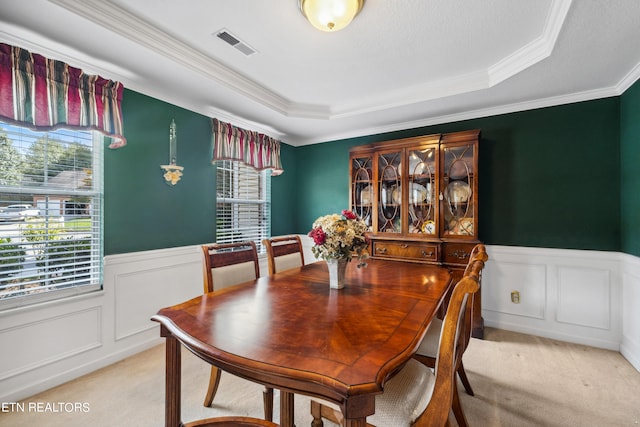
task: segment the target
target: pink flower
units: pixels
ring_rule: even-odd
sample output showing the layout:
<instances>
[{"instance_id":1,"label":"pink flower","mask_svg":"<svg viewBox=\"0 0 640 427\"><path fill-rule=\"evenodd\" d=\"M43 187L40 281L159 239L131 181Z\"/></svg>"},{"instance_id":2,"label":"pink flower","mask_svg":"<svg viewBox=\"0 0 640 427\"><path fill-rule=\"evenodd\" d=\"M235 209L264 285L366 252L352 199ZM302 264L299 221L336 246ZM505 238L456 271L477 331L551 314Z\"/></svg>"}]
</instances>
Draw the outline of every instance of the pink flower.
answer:
<instances>
[{"instance_id":1,"label":"pink flower","mask_svg":"<svg viewBox=\"0 0 640 427\"><path fill-rule=\"evenodd\" d=\"M353 220L357 219L357 218L356 214L349 210L344 210L340 213L348 220Z\"/></svg>"},{"instance_id":2,"label":"pink flower","mask_svg":"<svg viewBox=\"0 0 640 427\"><path fill-rule=\"evenodd\" d=\"M326 239L326 234L322 228L318 227L310 231L308 235L313 239L315 245L322 245L325 243Z\"/></svg>"}]
</instances>

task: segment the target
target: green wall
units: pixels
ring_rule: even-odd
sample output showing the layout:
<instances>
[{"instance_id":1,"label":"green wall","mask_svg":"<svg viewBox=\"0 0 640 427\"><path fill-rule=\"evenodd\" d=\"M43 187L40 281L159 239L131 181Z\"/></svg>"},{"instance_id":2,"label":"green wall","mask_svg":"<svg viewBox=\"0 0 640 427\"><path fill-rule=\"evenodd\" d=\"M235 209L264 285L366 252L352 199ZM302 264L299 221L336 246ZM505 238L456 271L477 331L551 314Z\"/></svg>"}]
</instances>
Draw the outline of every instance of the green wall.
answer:
<instances>
[{"instance_id":1,"label":"green wall","mask_svg":"<svg viewBox=\"0 0 640 427\"><path fill-rule=\"evenodd\" d=\"M623 231L620 251L640 257L640 134L640 80L629 89L621 96L621 112L620 117L621 139L621 221Z\"/></svg>"},{"instance_id":2,"label":"green wall","mask_svg":"<svg viewBox=\"0 0 640 427\"><path fill-rule=\"evenodd\" d=\"M296 228L297 214L297 209L300 204L298 200L298 186L296 181L298 167L295 147L285 144L281 144L281 161L285 171L282 175L271 178L272 207L271 224L271 234L275 236L280 235L289 234Z\"/></svg>"},{"instance_id":3,"label":"green wall","mask_svg":"<svg viewBox=\"0 0 640 427\"><path fill-rule=\"evenodd\" d=\"M330 143L318 144L298 148L297 156L299 167L297 181L300 187L298 193L299 208L298 213L299 220L297 229L292 231L304 234L308 233L314 220L321 215L340 212L348 207L349 183L349 148L351 144L343 142L334 142Z\"/></svg>"},{"instance_id":4,"label":"green wall","mask_svg":"<svg viewBox=\"0 0 640 427\"><path fill-rule=\"evenodd\" d=\"M634 163L638 156L640 89L637 83L623 96L585 102L299 147L282 144L281 153L285 174L272 178L272 234L307 233L318 216L343 210L348 204L348 151L353 146L386 140L435 133L481 128L480 165L480 237L486 244L624 251L640 256L639 200L634 191L640 183L640 173ZM128 146L105 152L105 255L198 244L215 241L215 169L211 164L210 118L126 89L123 101L124 123ZM178 164L185 167L183 179L175 186L165 184L159 165L168 163L168 128L172 118L176 120L178 135Z\"/></svg>"},{"instance_id":5,"label":"green wall","mask_svg":"<svg viewBox=\"0 0 640 427\"><path fill-rule=\"evenodd\" d=\"M444 133L479 128L481 132L479 175L480 217L479 236L486 244L607 250L615 251L620 249L620 206L619 183L620 160L619 143L619 97L598 100L446 124L302 147L298 149L298 163L304 166L298 181L304 187L299 191L300 217L296 232L306 233L317 216L331 212L338 212L348 205L348 147L384 140L435 133Z\"/></svg>"},{"instance_id":6,"label":"green wall","mask_svg":"<svg viewBox=\"0 0 640 427\"><path fill-rule=\"evenodd\" d=\"M215 168L210 162L212 151L210 118L175 106L130 90L125 90L122 104L124 128L127 146L116 150L105 149L105 198L104 203L105 255L215 242ZM272 218L272 234L285 234L295 222L295 193L296 159L293 147L283 144L281 151L282 162L285 168L285 174L272 178L272 198L274 206ZM166 183L160 166L169 163L169 126L172 119L176 121L178 142L177 164L185 167L182 178L174 187Z\"/></svg>"},{"instance_id":7,"label":"green wall","mask_svg":"<svg viewBox=\"0 0 640 427\"><path fill-rule=\"evenodd\" d=\"M116 150L105 149L105 198L104 203L105 255L179 246L212 241L214 237L215 191L215 171L210 161L211 127L208 118L126 89L123 98L123 119L127 146ZM185 167L183 178L174 187L166 183L160 166L169 163L169 126L173 118L177 124L177 164Z\"/></svg>"}]
</instances>

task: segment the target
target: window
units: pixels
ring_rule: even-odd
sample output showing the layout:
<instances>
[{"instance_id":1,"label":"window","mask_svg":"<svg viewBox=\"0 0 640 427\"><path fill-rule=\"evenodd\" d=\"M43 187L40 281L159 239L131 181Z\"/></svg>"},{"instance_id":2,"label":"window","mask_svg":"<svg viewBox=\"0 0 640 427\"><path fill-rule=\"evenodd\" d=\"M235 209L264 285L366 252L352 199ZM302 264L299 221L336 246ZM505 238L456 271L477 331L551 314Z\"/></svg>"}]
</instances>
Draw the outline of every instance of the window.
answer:
<instances>
[{"instance_id":1,"label":"window","mask_svg":"<svg viewBox=\"0 0 640 427\"><path fill-rule=\"evenodd\" d=\"M100 289L102 281L102 201L103 197L102 168L103 137L95 132L60 130L49 132L34 132L27 129L0 123L0 308L8 308Z\"/></svg>"},{"instance_id":2,"label":"window","mask_svg":"<svg viewBox=\"0 0 640 427\"><path fill-rule=\"evenodd\" d=\"M271 171L258 171L242 162L225 160L216 162L217 196L216 242L221 243L235 242L251 240L256 243L259 253L263 253L262 240L270 236L270 176L266 175Z\"/></svg>"}]
</instances>

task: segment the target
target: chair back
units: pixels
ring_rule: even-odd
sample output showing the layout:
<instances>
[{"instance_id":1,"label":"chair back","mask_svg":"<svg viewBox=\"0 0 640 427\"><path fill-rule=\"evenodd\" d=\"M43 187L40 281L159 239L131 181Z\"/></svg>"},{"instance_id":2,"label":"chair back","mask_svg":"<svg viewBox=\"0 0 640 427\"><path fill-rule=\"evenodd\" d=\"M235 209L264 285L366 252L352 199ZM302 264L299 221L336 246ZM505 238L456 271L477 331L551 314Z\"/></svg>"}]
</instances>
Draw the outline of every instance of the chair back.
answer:
<instances>
[{"instance_id":1,"label":"chair back","mask_svg":"<svg viewBox=\"0 0 640 427\"><path fill-rule=\"evenodd\" d=\"M465 269L463 276L471 274L478 274L477 278L479 283L481 282L481 273L485 263L488 259L488 255L484 244L477 244L472 250L470 254L468 263ZM471 337L473 317L473 309L474 307L473 300L476 296L472 296L466 307L465 313L463 333L461 335L462 344L460 348L461 353L458 357L462 357L462 353L466 350ZM482 267L478 272L473 271L474 267L474 261L482 261Z\"/></svg>"},{"instance_id":2,"label":"chair back","mask_svg":"<svg viewBox=\"0 0 640 427\"><path fill-rule=\"evenodd\" d=\"M204 279L203 284L205 293L211 292L229 286L248 281L257 279L260 275L258 258L256 246L253 241L245 241L247 242L203 245L201 247L204 258L203 267Z\"/></svg>"},{"instance_id":3,"label":"chair back","mask_svg":"<svg viewBox=\"0 0 640 427\"><path fill-rule=\"evenodd\" d=\"M468 272L455 286L451 296L445 317L443 321L435 370L435 383L430 401L426 408L413 425L417 427L438 426L447 425L453 399L453 394L456 389L455 385L457 365L457 359L462 352L458 348L465 343L460 338L460 334L464 333L464 323L466 308L479 288L479 274L484 266L484 262L481 258L472 261Z\"/></svg>"},{"instance_id":4,"label":"chair back","mask_svg":"<svg viewBox=\"0 0 640 427\"><path fill-rule=\"evenodd\" d=\"M188 424L189 426L208 427L279 427L279 425L269 421L250 417L238 416L227 416L225 417L216 417L198 421Z\"/></svg>"},{"instance_id":5,"label":"chair back","mask_svg":"<svg viewBox=\"0 0 640 427\"><path fill-rule=\"evenodd\" d=\"M304 258L301 240L299 236L292 236L276 237L263 240L263 243L266 249L267 254L269 274L271 275L281 271L302 266L304 265Z\"/></svg>"},{"instance_id":6,"label":"chair back","mask_svg":"<svg viewBox=\"0 0 640 427\"><path fill-rule=\"evenodd\" d=\"M473 261L477 260L481 260L485 263L488 259L488 255L486 251L486 247L483 243L479 243L473 248L469 256L469 260L466 267L463 275L469 274L473 264Z\"/></svg>"}]
</instances>

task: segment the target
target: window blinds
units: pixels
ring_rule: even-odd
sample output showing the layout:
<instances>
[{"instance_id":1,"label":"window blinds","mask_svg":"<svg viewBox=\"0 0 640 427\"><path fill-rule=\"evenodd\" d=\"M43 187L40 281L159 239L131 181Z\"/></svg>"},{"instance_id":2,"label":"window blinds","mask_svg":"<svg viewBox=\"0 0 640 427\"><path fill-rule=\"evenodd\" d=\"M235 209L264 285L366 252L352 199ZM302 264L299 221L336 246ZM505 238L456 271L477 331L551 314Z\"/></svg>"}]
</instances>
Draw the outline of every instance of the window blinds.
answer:
<instances>
[{"instance_id":1,"label":"window blinds","mask_svg":"<svg viewBox=\"0 0 640 427\"><path fill-rule=\"evenodd\" d=\"M53 298L100 288L102 279L102 137L95 133L64 130L42 133L0 123L0 162L4 166L0 172L0 307L23 305L34 301Z\"/></svg>"},{"instance_id":2,"label":"window blinds","mask_svg":"<svg viewBox=\"0 0 640 427\"><path fill-rule=\"evenodd\" d=\"M262 240L270 236L270 179L265 171L258 171L242 162L225 160L216 162L217 213L216 224L216 243L229 243L250 240L256 243L259 253L263 253Z\"/></svg>"}]
</instances>

